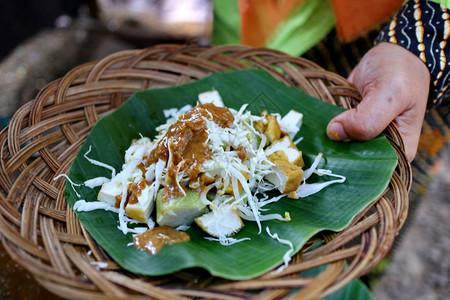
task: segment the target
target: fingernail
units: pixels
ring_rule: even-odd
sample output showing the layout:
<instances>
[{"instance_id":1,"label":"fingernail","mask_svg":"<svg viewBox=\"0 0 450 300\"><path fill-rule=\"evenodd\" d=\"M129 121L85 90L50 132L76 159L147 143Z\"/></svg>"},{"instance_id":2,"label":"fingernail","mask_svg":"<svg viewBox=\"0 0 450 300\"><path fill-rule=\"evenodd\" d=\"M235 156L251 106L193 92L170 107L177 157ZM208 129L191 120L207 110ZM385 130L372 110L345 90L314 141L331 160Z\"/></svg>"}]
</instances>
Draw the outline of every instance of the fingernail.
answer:
<instances>
[{"instance_id":1,"label":"fingernail","mask_svg":"<svg viewBox=\"0 0 450 300\"><path fill-rule=\"evenodd\" d=\"M327 128L327 134L330 139L338 141L345 141L349 140L349 139L343 128L342 124L339 122L332 122L334 123L330 123Z\"/></svg>"}]
</instances>

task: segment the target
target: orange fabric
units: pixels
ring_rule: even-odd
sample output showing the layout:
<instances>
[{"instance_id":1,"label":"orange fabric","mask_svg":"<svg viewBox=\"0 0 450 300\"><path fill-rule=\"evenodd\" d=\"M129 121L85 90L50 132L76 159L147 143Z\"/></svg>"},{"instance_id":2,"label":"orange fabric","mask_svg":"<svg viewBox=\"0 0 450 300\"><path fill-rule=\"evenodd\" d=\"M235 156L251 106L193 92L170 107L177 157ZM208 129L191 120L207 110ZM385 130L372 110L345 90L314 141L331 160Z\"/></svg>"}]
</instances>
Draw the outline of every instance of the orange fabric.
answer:
<instances>
[{"instance_id":1,"label":"orange fabric","mask_svg":"<svg viewBox=\"0 0 450 300\"><path fill-rule=\"evenodd\" d=\"M363 34L373 29L382 22L386 20L390 16L403 4L404 0L329 0L332 6L336 21L336 28L338 36L345 42L351 41Z\"/></svg>"},{"instance_id":2,"label":"orange fabric","mask_svg":"<svg viewBox=\"0 0 450 300\"><path fill-rule=\"evenodd\" d=\"M336 27L337 33L342 41L348 42L373 29L379 24L393 14L402 4L405 0L329 0L332 6L336 21ZM305 0L239 0L239 6L241 22L241 40L242 44L256 47L263 47L268 38L271 36L280 22L287 17L294 7L302 4Z\"/></svg>"},{"instance_id":3,"label":"orange fabric","mask_svg":"<svg viewBox=\"0 0 450 300\"><path fill-rule=\"evenodd\" d=\"M272 34L280 22L288 16L294 6L301 4L304 0L239 0L239 7L241 19L241 40L242 44L257 47L263 47L266 41Z\"/></svg>"}]
</instances>

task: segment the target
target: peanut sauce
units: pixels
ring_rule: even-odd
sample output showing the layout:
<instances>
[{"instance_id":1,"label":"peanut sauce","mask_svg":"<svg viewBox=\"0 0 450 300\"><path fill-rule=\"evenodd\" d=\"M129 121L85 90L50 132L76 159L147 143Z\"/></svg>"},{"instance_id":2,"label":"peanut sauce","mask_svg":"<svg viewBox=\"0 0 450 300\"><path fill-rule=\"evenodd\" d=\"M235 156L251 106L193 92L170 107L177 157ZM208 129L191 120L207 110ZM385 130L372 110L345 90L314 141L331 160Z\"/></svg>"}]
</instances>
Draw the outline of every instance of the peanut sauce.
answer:
<instances>
[{"instance_id":1,"label":"peanut sauce","mask_svg":"<svg viewBox=\"0 0 450 300\"><path fill-rule=\"evenodd\" d=\"M140 182L134 183L134 182L129 184L127 190L127 195L124 206L125 207L129 204L134 204L138 203L138 198L142 193L142 192L147 185L147 183L145 179L144 178L139 181ZM120 207L120 203L122 199L122 195L118 195L114 198L116 199L115 206L116 208Z\"/></svg>"},{"instance_id":2,"label":"peanut sauce","mask_svg":"<svg viewBox=\"0 0 450 300\"><path fill-rule=\"evenodd\" d=\"M134 244L138 249L146 251L153 255L154 255L160 251L164 245L169 244L173 244L181 242L189 241L190 239L189 235L184 232L178 231L166 225L162 225L146 231L142 233L138 234L134 236Z\"/></svg>"},{"instance_id":3,"label":"peanut sauce","mask_svg":"<svg viewBox=\"0 0 450 300\"><path fill-rule=\"evenodd\" d=\"M137 183L130 183L128 189L129 193L127 196L127 203L130 204L134 204L138 203L138 198L142 193L143 189L147 186L147 183L145 179L143 178Z\"/></svg>"},{"instance_id":4,"label":"peanut sauce","mask_svg":"<svg viewBox=\"0 0 450 300\"><path fill-rule=\"evenodd\" d=\"M237 148L236 151L240 160L243 161L247 158L247 152L244 146L241 146Z\"/></svg>"},{"instance_id":5,"label":"peanut sauce","mask_svg":"<svg viewBox=\"0 0 450 300\"><path fill-rule=\"evenodd\" d=\"M227 127L233 122L234 118L231 112L226 108L216 106L210 103L201 105L197 105L188 112L180 116L178 120L170 126L167 132L150 155L148 162L150 164L155 163L160 159L167 162L171 155L171 161L166 178L167 185L164 191L162 198L163 202L183 196L185 194L181 187L177 184L176 177L179 172L184 172L188 177L190 182L194 182L197 178L201 170L203 162L211 158L212 154L206 143L208 136L205 119L214 121L218 125L223 128Z\"/></svg>"},{"instance_id":6,"label":"peanut sauce","mask_svg":"<svg viewBox=\"0 0 450 300\"><path fill-rule=\"evenodd\" d=\"M145 165L143 163L141 163L136 167L142 171L142 172L144 176L146 172ZM143 159L145 162L146 158L146 157L144 157Z\"/></svg>"}]
</instances>

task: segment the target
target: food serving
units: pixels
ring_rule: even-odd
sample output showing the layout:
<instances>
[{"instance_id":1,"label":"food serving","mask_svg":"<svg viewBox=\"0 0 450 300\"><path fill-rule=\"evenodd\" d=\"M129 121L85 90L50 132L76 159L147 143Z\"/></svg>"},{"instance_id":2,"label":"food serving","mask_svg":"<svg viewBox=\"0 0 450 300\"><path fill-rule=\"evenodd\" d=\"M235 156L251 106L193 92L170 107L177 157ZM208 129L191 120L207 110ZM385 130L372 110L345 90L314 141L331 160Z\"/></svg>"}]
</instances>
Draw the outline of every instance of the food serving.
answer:
<instances>
[{"instance_id":1,"label":"food serving","mask_svg":"<svg viewBox=\"0 0 450 300\"><path fill-rule=\"evenodd\" d=\"M212 275L235 280L253 278L286 263L312 236L323 230L339 231L348 226L353 218L385 190L397 161L396 153L383 136L366 143L339 143L329 140L325 130L328 120L342 111L342 109L316 99L296 89L287 86L261 70L242 70L214 74L193 82L167 88L142 90L137 92L118 108L100 119L93 127L72 163L66 182L65 197L83 226L96 243L117 263L130 272L152 276L167 274L191 268L200 268L208 271ZM269 191L250 190L253 194L254 211L246 198L242 197L242 207L246 207L249 213L245 215L235 207L244 225L238 232L221 239L204 232L194 220L190 226L171 227L157 223L157 200L154 204L146 224L134 219L127 214L125 204L122 208L115 206L117 199L111 199L111 203L98 201L98 195L103 185L112 182L117 173L123 173L128 149L137 147L133 144L146 137L153 143L165 134L159 129L167 128L182 115L201 102L199 94L216 89L229 110L261 118L263 111L281 121L294 110L303 115L296 134L290 138L301 152L305 164L300 185L296 192L299 199L290 199L276 187ZM154 256L133 246L135 237L151 228L187 234L191 240L163 246ZM217 189L213 187L206 194L206 199L212 202ZM327 169L345 177L345 183L332 185L334 180L342 182L344 178L322 169ZM166 173L162 173L160 189L164 187ZM189 187L189 181L180 178L180 183ZM224 197L233 197L235 193L220 195ZM179 241L178 236L166 242ZM212 206L207 204L207 212L212 211ZM273 185L265 178L265 185ZM245 194L243 186L239 193ZM219 127L221 131L231 130ZM319 192L326 184L331 184ZM188 188L186 195L192 194ZM271 146L267 144L264 150Z\"/></svg>"},{"instance_id":2,"label":"food serving","mask_svg":"<svg viewBox=\"0 0 450 300\"><path fill-rule=\"evenodd\" d=\"M187 105L179 109L165 110L167 122L157 128L158 134L154 140L144 137L133 140L130 147L126 150L122 170L116 175L113 168L90 159L92 163L112 169L114 175L110 178L95 178L86 182L86 186L94 187L102 184L97 199L106 205L80 200L73 206L77 211L101 208L116 211L119 216L119 227L124 234L134 232L134 246L155 255L164 244L188 241L190 237L182 231L195 222L211 239L227 245L246 240L246 237L239 240L232 237L244 226L243 220L256 222L261 233L261 222L274 219L286 222L290 221L290 214L264 214L265 206L284 197L295 199L315 193L330 184L346 181L344 177L327 170L316 169L323 154L318 155L310 168L304 171L302 153L293 141L301 127L302 113L292 110L283 117L263 111L260 116L252 115L244 105L238 110L225 107L217 90L199 94L199 103L193 107ZM338 177L338 179L312 184L305 183L313 173ZM137 222L146 224L147 228L129 228L127 224ZM287 243L281 240L267 228L267 233L281 242ZM278 190L276 197L269 192Z\"/></svg>"}]
</instances>

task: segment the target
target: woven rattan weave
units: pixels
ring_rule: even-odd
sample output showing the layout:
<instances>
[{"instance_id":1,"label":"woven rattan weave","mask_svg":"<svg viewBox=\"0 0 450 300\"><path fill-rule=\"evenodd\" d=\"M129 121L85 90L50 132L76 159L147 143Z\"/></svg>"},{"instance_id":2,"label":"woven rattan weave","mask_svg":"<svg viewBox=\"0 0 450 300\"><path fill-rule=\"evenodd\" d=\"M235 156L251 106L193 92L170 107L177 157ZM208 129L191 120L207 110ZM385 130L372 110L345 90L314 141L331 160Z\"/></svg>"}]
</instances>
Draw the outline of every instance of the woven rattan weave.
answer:
<instances>
[{"instance_id":1,"label":"woven rattan weave","mask_svg":"<svg viewBox=\"0 0 450 300\"><path fill-rule=\"evenodd\" d=\"M76 299L153 298L163 299L196 298L239 299L256 297L252 290L258 290L258 299L290 298L309 299L325 296L372 269L388 252L407 215L411 171L404 154L402 140L396 127L392 124L385 130L385 134L398 153L399 163L386 192L369 207L359 214L345 230L339 233L324 232L313 237L293 259L289 267L279 274L269 273L256 279L236 282L215 278L200 270L189 270L162 277L144 277L127 272L111 260L84 229L64 199L64 180L53 181L54 176L68 172L72 161L93 125L103 116L117 108L135 91L148 88L172 86L201 78L211 73L233 69L256 68L264 69L279 80L325 101L347 108L355 106L360 95L345 79L324 70L308 60L265 49L257 49L241 46L206 47L171 45L161 45L147 49L125 51L111 55L100 61L81 65L42 89L34 100L20 108L0 135L1 166L0 173L0 228L3 245L11 257L34 276L38 282L54 293L66 298ZM315 277L304 277L302 271L326 264L324 271ZM92 261L109 263L107 269L97 269ZM312 250L309 246L321 239L327 243ZM287 293L296 287L302 288L293 293Z\"/></svg>"}]
</instances>

